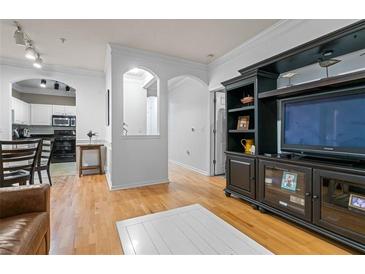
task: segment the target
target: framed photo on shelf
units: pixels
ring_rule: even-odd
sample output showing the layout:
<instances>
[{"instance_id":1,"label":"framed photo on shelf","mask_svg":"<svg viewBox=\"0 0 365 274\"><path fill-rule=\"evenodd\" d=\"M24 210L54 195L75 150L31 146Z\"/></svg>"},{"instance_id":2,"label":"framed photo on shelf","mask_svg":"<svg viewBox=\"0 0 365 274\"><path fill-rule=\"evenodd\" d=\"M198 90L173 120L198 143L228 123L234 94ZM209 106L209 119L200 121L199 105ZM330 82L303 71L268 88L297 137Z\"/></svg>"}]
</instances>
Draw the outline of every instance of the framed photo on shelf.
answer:
<instances>
[{"instance_id":1,"label":"framed photo on shelf","mask_svg":"<svg viewBox=\"0 0 365 274\"><path fill-rule=\"evenodd\" d=\"M350 194L349 202L348 206L352 208L355 208L360 210L365 211L365 196L362 196L357 194L351 193L353 194Z\"/></svg>"},{"instance_id":2,"label":"framed photo on shelf","mask_svg":"<svg viewBox=\"0 0 365 274\"><path fill-rule=\"evenodd\" d=\"M239 116L238 119L237 126L237 130L248 130L249 128L249 124L250 116Z\"/></svg>"},{"instance_id":3,"label":"framed photo on shelf","mask_svg":"<svg viewBox=\"0 0 365 274\"><path fill-rule=\"evenodd\" d=\"M296 191L297 181L297 176L299 176L295 173L284 171L283 173L281 185L281 188L284 189L292 191Z\"/></svg>"}]
</instances>

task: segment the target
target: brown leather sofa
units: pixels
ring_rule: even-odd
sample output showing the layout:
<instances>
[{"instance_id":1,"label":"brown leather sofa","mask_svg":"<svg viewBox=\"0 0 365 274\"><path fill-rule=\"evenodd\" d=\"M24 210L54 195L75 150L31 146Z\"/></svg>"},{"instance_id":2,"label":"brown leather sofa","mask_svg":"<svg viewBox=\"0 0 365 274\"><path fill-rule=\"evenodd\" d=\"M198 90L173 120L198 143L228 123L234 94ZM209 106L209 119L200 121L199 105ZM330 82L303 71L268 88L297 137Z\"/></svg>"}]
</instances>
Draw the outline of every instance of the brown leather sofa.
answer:
<instances>
[{"instance_id":1,"label":"brown leather sofa","mask_svg":"<svg viewBox=\"0 0 365 274\"><path fill-rule=\"evenodd\" d=\"M11 254L33 255L37 254L44 255L48 254L50 246L50 188L48 184L38 185L0 188L0 255Z\"/></svg>"}]
</instances>

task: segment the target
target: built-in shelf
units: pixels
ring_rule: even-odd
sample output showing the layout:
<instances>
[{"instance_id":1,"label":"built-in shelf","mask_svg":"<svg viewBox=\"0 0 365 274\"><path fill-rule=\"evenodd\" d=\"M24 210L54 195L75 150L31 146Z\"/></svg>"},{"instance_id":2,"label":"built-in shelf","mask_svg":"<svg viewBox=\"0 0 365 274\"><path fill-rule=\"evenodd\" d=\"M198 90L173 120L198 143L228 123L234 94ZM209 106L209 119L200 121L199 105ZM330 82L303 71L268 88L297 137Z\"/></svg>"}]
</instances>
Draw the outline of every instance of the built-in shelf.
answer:
<instances>
[{"instance_id":1,"label":"built-in shelf","mask_svg":"<svg viewBox=\"0 0 365 274\"><path fill-rule=\"evenodd\" d=\"M253 110L255 109L255 105L249 105L251 106L246 106L238 108L228 109L228 112L232 113L233 112L237 112L249 110Z\"/></svg>"},{"instance_id":2,"label":"built-in shelf","mask_svg":"<svg viewBox=\"0 0 365 274\"><path fill-rule=\"evenodd\" d=\"M326 78L319 80L291 86L289 87L281 88L264 92L258 94L259 99L274 97L284 97L298 95L315 91L320 90L324 90L330 88L345 86L348 86L349 83L356 84L360 82L364 82L365 76L365 70L362 71L345 74Z\"/></svg>"},{"instance_id":3,"label":"built-in shelf","mask_svg":"<svg viewBox=\"0 0 365 274\"><path fill-rule=\"evenodd\" d=\"M244 151L240 152L234 151L225 151L226 154L241 156L251 157L255 158L256 156L256 155L249 153L245 153Z\"/></svg>"},{"instance_id":4,"label":"built-in shelf","mask_svg":"<svg viewBox=\"0 0 365 274\"><path fill-rule=\"evenodd\" d=\"M247 130L229 130L229 133L255 133L255 130L254 129L251 129Z\"/></svg>"}]
</instances>

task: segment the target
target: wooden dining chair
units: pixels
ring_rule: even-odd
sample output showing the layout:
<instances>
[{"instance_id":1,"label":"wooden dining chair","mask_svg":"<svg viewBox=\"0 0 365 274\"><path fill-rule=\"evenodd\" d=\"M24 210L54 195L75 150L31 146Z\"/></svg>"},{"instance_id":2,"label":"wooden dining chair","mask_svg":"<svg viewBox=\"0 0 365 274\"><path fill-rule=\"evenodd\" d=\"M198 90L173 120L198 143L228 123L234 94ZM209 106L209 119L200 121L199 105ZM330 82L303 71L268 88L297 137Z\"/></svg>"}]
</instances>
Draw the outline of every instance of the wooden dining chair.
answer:
<instances>
[{"instance_id":1,"label":"wooden dining chair","mask_svg":"<svg viewBox=\"0 0 365 274\"><path fill-rule=\"evenodd\" d=\"M30 139L26 140L6 141L0 141L0 187L8 187L13 185L17 183L20 185L25 185L28 180L29 184L34 184L34 175L36 163L41 151L41 139Z\"/></svg>"},{"instance_id":2,"label":"wooden dining chair","mask_svg":"<svg viewBox=\"0 0 365 274\"><path fill-rule=\"evenodd\" d=\"M39 180L42 185L42 176L41 172L45 170L47 172L49 183L52 187L52 182L50 172L50 166L51 160L53 153L53 149L54 139L43 139L41 145L41 151L40 156L37 161L36 168L35 168L38 174Z\"/></svg>"}]
</instances>

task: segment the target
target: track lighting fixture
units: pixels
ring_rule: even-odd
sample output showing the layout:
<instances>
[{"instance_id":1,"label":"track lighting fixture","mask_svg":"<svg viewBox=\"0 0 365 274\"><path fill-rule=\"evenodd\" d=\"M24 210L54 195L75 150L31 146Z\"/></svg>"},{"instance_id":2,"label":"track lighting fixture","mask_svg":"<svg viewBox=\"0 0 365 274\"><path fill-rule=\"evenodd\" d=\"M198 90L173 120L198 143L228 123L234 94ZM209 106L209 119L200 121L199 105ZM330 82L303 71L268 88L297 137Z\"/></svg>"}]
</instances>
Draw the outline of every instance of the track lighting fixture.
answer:
<instances>
[{"instance_id":1,"label":"track lighting fixture","mask_svg":"<svg viewBox=\"0 0 365 274\"><path fill-rule=\"evenodd\" d=\"M40 87L45 88L46 86L46 80L44 79L42 79L40 85Z\"/></svg>"},{"instance_id":2,"label":"track lighting fixture","mask_svg":"<svg viewBox=\"0 0 365 274\"><path fill-rule=\"evenodd\" d=\"M55 90L58 90L59 88L59 83L57 82L55 82L54 87Z\"/></svg>"},{"instance_id":3,"label":"track lighting fixture","mask_svg":"<svg viewBox=\"0 0 365 274\"><path fill-rule=\"evenodd\" d=\"M67 87L65 88L68 93L70 91L70 87L69 86L65 86Z\"/></svg>"},{"instance_id":4,"label":"track lighting fixture","mask_svg":"<svg viewBox=\"0 0 365 274\"><path fill-rule=\"evenodd\" d=\"M18 45L24 46L26 45L25 40L25 35L21 28L21 27L15 20L14 24L15 23L17 29L16 30L14 34L15 43Z\"/></svg>"},{"instance_id":5,"label":"track lighting fixture","mask_svg":"<svg viewBox=\"0 0 365 274\"><path fill-rule=\"evenodd\" d=\"M32 45L31 42L28 42L25 50L25 56L27 59L34 60L37 58L37 54Z\"/></svg>"},{"instance_id":6,"label":"track lighting fixture","mask_svg":"<svg viewBox=\"0 0 365 274\"><path fill-rule=\"evenodd\" d=\"M39 54L37 54L37 58L35 60L33 64L33 66L39 69L43 67L42 66L43 60L41 59Z\"/></svg>"},{"instance_id":7,"label":"track lighting fixture","mask_svg":"<svg viewBox=\"0 0 365 274\"><path fill-rule=\"evenodd\" d=\"M40 56L40 55L36 50L29 36L25 33L20 25L17 21L14 21L16 28L14 35L15 42L17 45L21 45L26 47L25 50L25 56L27 59L34 60L33 66L37 68L42 68L42 65L43 61Z\"/></svg>"}]
</instances>

